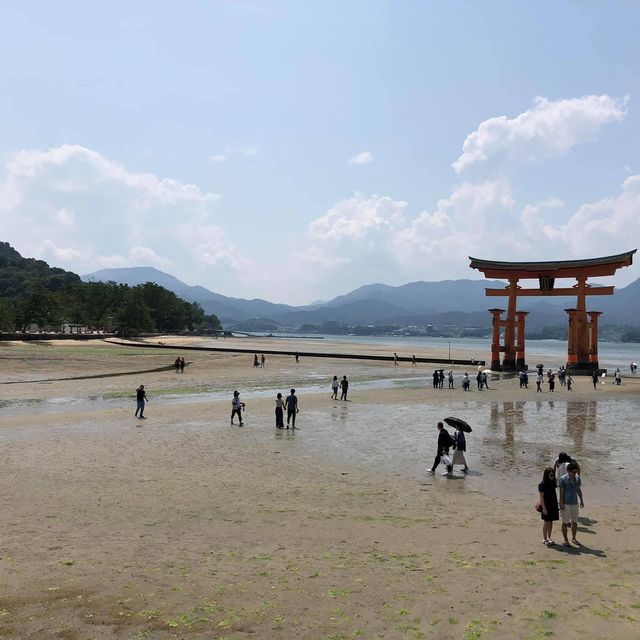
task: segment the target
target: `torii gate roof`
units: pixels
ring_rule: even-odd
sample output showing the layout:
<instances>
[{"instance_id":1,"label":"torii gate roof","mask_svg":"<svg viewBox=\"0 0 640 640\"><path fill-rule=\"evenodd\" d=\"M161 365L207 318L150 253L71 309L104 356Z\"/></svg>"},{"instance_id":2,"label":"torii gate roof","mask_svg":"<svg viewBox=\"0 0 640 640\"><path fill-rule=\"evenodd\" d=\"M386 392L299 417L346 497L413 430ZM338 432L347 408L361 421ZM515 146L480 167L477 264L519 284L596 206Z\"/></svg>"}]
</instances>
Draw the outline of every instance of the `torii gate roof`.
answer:
<instances>
[{"instance_id":1,"label":"torii gate roof","mask_svg":"<svg viewBox=\"0 0 640 640\"><path fill-rule=\"evenodd\" d=\"M563 278L572 278L578 276L590 277L607 276L613 275L619 268L631 265L633 257L637 249L625 253L609 256L588 259L576 260L533 262L510 262L485 260L469 257L471 267L484 273L485 277L492 278L504 278L535 279L542 277Z\"/></svg>"}]
</instances>

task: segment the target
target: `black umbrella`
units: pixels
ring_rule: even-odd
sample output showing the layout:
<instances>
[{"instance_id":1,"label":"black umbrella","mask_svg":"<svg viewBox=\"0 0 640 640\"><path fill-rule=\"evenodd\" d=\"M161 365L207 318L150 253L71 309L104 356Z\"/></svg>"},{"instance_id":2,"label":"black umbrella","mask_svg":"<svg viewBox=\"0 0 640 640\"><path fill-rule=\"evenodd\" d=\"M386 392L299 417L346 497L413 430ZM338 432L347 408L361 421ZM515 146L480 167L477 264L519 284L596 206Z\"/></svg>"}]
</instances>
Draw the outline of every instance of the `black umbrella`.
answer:
<instances>
[{"instance_id":1,"label":"black umbrella","mask_svg":"<svg viewBox=\"0 0 640 640\"><path fill-rule=\"evenodd\" d=\"M444 422L453 427L464 432L468 433L472 432L471 426L465 421L456 417L448 417L444 419Z\"/></svg>"}]
</instances>

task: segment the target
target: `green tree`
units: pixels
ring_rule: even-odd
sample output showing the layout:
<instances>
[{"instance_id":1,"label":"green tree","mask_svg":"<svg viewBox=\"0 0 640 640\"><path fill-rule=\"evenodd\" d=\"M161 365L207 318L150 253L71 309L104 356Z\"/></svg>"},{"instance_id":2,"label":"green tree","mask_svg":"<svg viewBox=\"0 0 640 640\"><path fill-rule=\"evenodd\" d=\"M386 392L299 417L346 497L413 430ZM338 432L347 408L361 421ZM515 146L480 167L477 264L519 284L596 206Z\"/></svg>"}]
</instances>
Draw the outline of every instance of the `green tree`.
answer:
<instances>
[{"instance_id":1,"label":"green tree","mask_svg":"<svg viewBox=\"0 0 640 640\"><path fill-rule=\"evenodd\" d=\"M118 333L124 336L138 335L142 333L150 332L154 331L154 325L149 308L145 302L143 293L139 288L134 288L128 292L123 305L119 311L117 317L117 321Z\"/></svg>"}]
</instances>

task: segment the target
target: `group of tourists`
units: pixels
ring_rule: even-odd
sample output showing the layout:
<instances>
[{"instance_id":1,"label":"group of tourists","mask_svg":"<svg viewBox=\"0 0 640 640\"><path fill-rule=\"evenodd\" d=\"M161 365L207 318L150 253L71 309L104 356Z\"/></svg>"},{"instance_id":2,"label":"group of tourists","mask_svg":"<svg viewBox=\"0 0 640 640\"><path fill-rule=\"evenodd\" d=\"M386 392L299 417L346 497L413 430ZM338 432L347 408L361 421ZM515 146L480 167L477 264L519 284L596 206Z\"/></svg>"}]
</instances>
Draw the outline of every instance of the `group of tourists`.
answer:
<instances>
[{"instance_id":1,"label":"group of tourists","mask_svg":"<svg viewBox=\"0 0 640 640\"><path fill-rule=\"evenodd\" d=\"M292 388L289 395L283 400L282 393L278 392L275 401L275 420L277 429L283 429L296 428L296 416L299 411L298 399L294 388ZM240 392L235 390L233 394L232 403L232 408L230 424L234 426L234 417L238 416L239 426L245 426L241 415L247 406L240 399ZM287 417L285 428L284 417L285 411Z\"/></svg>"},{"instance_id":2,"label":"group of tourists","mask_svg":"<svg viewBox=\"0 0 640 640\"><path fill-rule=\"evenodd\" d=\"M432 376L433 380L433 389L443 389L444 387L445 376L444 369L435 369ZM448 389L454 389L454 377L453 372L451 369L446 376L448 383Z\"/></svg>"},{"instance_id":3,"label":"group of tourists","mask_svg":"<svg viewBox=\"0 0 640 640\"><path fill-rule=\"evenodd\" d=\"M260 359L258 359L258 355L254 353L253 367L259 367L264 368L266 359L264 355L265 354L261 354Z\"/></svg>"},{"instance_id":4,"label":"group of tourists","mask_svg":"<svg viewBox=\"0 0 640 640\"><path fill-rule=\"evenodd\" d=\"M556 377L561 387L567 387L568 391L572 391L573 379L564 366L559 366L557 374L550 368L546 374L546 380L549 392L555 392ZM545 376L543 373L543 366L538 364L537 371L535 380L536 384L536 392L543 392L542 387L544 383ZM527 369L521 369L518 375L520 388L528 389L529 377Z\"/></svg>"},{"instance_id":5,"label":"group of tourists","mask_svg":"<svg viewBox=\"0 0 640 640\"><path fill-rule=\"evenodd\" d=\"M570 548L572 544L580 546L577 536L578 515L579 509L584 507L581 484L580 467L577 461L564 452L560 452L553 466L545 468L541 481L538 486L539 498L535 509L540 512L543 523L543 543L550 547L556 544L551 537L554 522L562 518L562 525L563 545ZM571 531L571 543L568 537L569 527Z\"/></svg>"},{"instance_id":6,"label":"group of tourists","mask_svg":"<svg viewBox=\"0 0 640 640\"><path fill-rule=\"evenodd\" d=\"M184 373L185 365L186 367L186 362L184 358L182 357L176 357L175 361L174 362L174 368L176 373Z\"/></svg>"}]
</instances>

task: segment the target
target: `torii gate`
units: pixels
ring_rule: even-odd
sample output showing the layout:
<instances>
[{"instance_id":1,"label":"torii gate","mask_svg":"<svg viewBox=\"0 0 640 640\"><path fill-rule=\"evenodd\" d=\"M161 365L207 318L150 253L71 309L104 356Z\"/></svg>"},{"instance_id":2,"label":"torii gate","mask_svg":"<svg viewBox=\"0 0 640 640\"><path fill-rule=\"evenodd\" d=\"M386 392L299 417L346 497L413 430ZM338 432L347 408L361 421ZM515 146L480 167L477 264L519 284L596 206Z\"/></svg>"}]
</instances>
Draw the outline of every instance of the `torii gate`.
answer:
<instances>
[{"instance_id":1,"label":"torii gate","mask_svg":"<svg viewBox=\"0 0 640 640\"><path fill-rule=\"evenodd\" d=\"M599 311L586 311L586 295L613 295L614 286L593 287L586 282L589 277L601 277L614 275L618 268L632 265L634 250L622 254L583 260L535 262L507 262L482 260L470 257L470 267L481 271L487 278L506 279L509 283L505 289L486 289L486 295L508 297L507 317L502 319L503 309L489 309L493 317L491 370L518 370L525 367L525 319L527 312L516 310L517 298L524 296L577 296L576 308L564 309L568 315L568 345L567 366L574 373L588 373L599 368L598 358L597 331ZM523 289L518 285L519 279L539 279L539 289ZM555 288L555 280L561 278L575 278L577 282L571 287ZM500 335L504 327L504 345L500 345ZM505 354L500 364L500 352Z\"/></svg>"}]
</instances>

